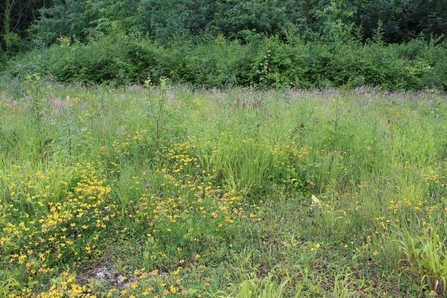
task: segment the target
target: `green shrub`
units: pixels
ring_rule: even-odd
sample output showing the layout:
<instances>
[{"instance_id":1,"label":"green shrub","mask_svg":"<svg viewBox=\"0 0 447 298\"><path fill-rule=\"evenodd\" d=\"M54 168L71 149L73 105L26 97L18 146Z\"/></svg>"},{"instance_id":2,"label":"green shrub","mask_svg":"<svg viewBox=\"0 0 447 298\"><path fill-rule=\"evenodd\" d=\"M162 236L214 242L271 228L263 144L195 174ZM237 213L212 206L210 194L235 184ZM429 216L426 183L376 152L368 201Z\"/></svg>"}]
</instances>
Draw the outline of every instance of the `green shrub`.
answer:
<instances>
[{"instance_id":1,"label":"green shrub","mask_svg":"<svg viewBox=\"0 0 447 298\"><path fill-rule=\"evenodd\" d=\"M237 41L228 41L221 35L215 37L208 35L191 39L180 38L163 46L137 34L125 34L119 31L112 35L100 35L90 38L85 44L75 40L71 45L71 38L59 37L59 45L34 50L8 64L7 72L14 76L23 77L36 72L53 76L57 81L66 82L98 83L109 82L116 84L142 84L149 74L155 82L166 76L173 84L184 84L194 87L221 88L231 86L253 86L261 88L276 88L293 87L304 88L337 87L353 88L363 86L377 86L387 90L415 90L430 87L446 89L446 53L444 44L437 45L435 41L426 42L422 40L416 40L402 45L362 44L353 41L324 43L319 41L306 43L298 38L293 39L293 44L284 43L277 37L265 38L242 44Z\"/></svg>"}]
</instances>

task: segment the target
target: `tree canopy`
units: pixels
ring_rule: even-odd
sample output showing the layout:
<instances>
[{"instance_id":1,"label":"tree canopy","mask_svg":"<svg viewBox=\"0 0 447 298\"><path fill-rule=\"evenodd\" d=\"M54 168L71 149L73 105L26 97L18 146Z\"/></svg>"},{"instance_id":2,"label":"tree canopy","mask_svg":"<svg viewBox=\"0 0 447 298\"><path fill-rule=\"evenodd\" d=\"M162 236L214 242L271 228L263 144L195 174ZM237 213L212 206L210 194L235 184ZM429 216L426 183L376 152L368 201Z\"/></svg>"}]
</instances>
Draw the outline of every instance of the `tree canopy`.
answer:
<instances>
[{"instance_id":1,"label":"tree canopy","mask_svg":"<svg viewBox=\"0 0 447 298\"><path fill-rule=\"evenodd\" d=\"M1 46L3 51L18 51L23 42L35 39L41 39L47 44L53 43L61 36L74 37L82 41L95 34L107 34L116 30L137 32L148 36L152 39L164 42L170 40L175 36L195 36L206 32L216 36L220 34L231 40L236 39L244 42L258 37L277 35L286 40L288 34L297 34L309 40L315 39L334 40L354 37L364 42L379 35L384 43L400 43L422 36L439 36L447 32L447 0L297 0L141 0L5 0L0 2Z\"/></svg>"}]
</instances>

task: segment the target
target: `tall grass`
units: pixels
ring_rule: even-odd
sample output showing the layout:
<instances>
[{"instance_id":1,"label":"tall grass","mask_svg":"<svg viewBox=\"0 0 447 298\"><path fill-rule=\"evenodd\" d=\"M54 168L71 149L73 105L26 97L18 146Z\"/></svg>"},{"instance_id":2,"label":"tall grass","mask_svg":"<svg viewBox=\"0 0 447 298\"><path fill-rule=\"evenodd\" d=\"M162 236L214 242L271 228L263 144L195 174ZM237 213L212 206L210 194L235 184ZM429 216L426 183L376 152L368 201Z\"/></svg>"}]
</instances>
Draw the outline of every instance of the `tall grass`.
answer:
<instances>
[{"instance_id":1,"label":"tall grass","mask_svg":"<svg viewBox=\"0 0 447 298\"><path fill-rule=\"evenodd\" d=\"M36 75L23 85L25 92L19 97L13 85L4 85L0 103L0 233L2 288L18 295L91 295L183 295L293 297L335 296L340 297L381 296L424 296L425 288L433 295L445 295L444 261L446 175L446 96L435 92L392 93L370 88L313 91L240 89L195 91L182 87L143 87L117 88L50 85Z\"/></svg>"}]
</instances>

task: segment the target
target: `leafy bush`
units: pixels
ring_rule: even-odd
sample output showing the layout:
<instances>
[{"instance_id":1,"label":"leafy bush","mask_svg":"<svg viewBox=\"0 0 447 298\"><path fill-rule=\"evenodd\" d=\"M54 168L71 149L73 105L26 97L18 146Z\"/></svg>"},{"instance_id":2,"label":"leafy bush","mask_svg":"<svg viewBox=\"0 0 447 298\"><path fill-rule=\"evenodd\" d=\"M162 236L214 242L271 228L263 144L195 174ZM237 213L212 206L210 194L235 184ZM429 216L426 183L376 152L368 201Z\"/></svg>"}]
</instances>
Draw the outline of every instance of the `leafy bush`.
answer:
<instances>
[{"instance_id":1,"label":"leafy bush","mask_svg":"<svg viewBox=\"0 0 447 298\"><path fill-rule=\"evenodd\" d=\"M119 31L112 35L91 37L86 44L75 40L71 45L71 38L61 37L58 45L33 51L8 65L9 74L24 77L28 74L38 72L44 75L50 75L60 82L91 82L95 83L112 82L116 84L141 84L149 74L155 82L166 76L172 82L198 87L255 86L261 88L273 88L296 87L300 88L339 87L354 88L364 85L380 87L387 90L415 90L430 87L446 89L445 78L447 73L445 63L447 56L444 45L420 40L400 45L384 45L377 43L370 43L363 45L354 41L325 43L317 42L306 43L295 37L292 45L281 41L279 37L271 37L242 44L237 41L228 41L221 35L216 37L205 35L192 39L178 39L168 44L162 45L136 34L125 34Z\"/></svg>"}]
</instances>

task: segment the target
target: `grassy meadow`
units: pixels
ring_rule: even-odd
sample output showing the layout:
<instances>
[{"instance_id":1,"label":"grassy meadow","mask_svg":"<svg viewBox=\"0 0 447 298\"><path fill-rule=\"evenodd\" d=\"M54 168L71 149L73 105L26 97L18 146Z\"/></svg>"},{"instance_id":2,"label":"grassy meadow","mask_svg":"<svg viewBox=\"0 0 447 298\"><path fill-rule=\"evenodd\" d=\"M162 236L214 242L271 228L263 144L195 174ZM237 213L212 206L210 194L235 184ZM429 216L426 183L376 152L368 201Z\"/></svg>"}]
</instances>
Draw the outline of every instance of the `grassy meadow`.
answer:
<instances>
[{"instance_id":1,"label":"grassy meadow","mask_svg":"<svg viewBox=\"0 0 447 298\"><path fill-rule=\"evenodd\" d=\"M0 297L390 297L434 297L447 295L447 188L447 96L432 90L415 93L392 93L365 87L349 90L260 90L237 88L225 90L193 90L163 81L155 87L148 79L145 85L114 89L104 86L57 85L34 75L23 81L7 81L0 89Z\"/></svg>"}]
</instances>

